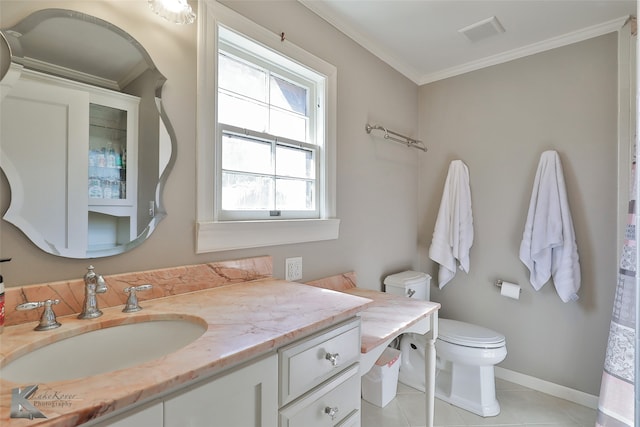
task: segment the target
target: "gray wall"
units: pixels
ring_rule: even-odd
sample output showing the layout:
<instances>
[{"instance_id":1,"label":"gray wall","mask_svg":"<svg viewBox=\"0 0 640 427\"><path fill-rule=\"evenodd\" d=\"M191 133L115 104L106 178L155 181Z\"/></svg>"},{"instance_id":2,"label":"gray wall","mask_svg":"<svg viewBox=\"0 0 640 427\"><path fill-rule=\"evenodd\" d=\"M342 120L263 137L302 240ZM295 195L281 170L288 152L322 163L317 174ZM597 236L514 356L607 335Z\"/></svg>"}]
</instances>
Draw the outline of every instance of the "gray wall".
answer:
<instances>
[{"instance_id":1,"label":"gray wall","mask_svg":"<svg viewBox=\"0 0 640 427\"><path fill-rule=\"evenodd\" d=\"M284 278L284 258L294 256L303 256L303 279L308 280L352 270L356 271L363 287L379 289L381 276L412 265L416 258L418 162L414 152L366 134L364 128L367 121L378 121L399 131L417 135L417 86L295 1L231 2L227 4L274 32L274 38L284 31L288 40L336 66L338 70L337 177L337 214L341 220L340 239L332 241L196 255L194 236L196 207L196 25L183 26L166 23L151 12L145 0L120 2L80 1L2 1L0 5L0 26L8 27L36 9L52 7L76 9L107 20L121 27L144 45L160 71L167 77L162 99L177 136L177 161L165 188L165 201L168 214L147 242L127 254L89 261L64 259L43 253L32 244L11 224L0 220L0 256L13 258L12 262L1 266L6 286L12 286L81 277L90 261L102 275L261 255L273 255L276 276ZM0 173L0 213L5 213L11 195L5 177Z\"/></svg>"},{"instance_id":2,"label":"gray wall","mask_svg":"<svg viewBox=\"0 0 640 427\"><path fill-rule=\"evenodd\" d=\"M593 394L598 395L616 279L616 265L617 81L617 35L611 34L594 39L420 87L420 135L431 148L427 156L421 157L419 203L419 245L421 267L435 278L438 270L427 256L449 162L454 159L462 159L469 166L475 231L469 276L461 272L441 290L432 287L431 298L442 303L442 316L469 321L495 329L506 335L508 355L502 367ZM556 149L562 160L581 263L582 286L578 303L562 303L550 282L537 293L528 282L528 271L519 259L518 253L538 161L542 151ZM497 279L518 282L523 290L519 301L499 296L499 289L492 283Z\"/></svg>"}]
</instances>

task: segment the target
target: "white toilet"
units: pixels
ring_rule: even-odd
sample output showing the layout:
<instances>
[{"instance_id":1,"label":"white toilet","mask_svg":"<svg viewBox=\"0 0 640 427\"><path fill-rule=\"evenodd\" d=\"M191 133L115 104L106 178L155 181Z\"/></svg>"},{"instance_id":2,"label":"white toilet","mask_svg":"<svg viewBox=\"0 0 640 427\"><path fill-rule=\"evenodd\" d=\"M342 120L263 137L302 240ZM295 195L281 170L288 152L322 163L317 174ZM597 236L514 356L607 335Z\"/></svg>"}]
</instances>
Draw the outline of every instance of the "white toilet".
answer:
<instances>
[{"instance_id":1,"label":"white toilet","mask_svg":"<svg viewBox=\"0 0 640 427\"><path fill-rule=\"evenodd\" d=\"M437 398L484 417L496 416L501 412L495 393L494 365L503 361L507 353L504 335L483 327L458 321L440 318L438 325L438 338L436 342L436 387L435 394ZM424 379L426 338L422 334L403 334L400 344L402 359L399 375L399 381L414 388L425 391ZM414 298L428 300L431 277L423 272L406 271L388 276L384 281L386 292Z\"/></svg>"}]
</instances>

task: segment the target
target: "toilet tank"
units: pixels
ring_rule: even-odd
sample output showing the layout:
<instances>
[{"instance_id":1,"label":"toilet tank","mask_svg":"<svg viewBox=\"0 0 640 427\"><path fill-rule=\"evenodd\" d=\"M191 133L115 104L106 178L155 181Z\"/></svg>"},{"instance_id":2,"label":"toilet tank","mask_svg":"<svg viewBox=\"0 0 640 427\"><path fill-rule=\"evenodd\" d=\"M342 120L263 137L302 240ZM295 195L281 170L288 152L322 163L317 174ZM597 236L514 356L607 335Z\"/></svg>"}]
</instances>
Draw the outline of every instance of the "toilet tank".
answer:
<instances>
[{"instance_id":1,"label":"toilet tank","mask_svg":"<svg viewBox=\"0 0 640 427\"><path fill-rule=\"evenodd\" d=\"M431 276L423 272L411 271L405 271L387 276L384 280L385 292L397 295L414 298L422 300L429 300L430 296L430 286Z\"/></svg>"}]
</instances>

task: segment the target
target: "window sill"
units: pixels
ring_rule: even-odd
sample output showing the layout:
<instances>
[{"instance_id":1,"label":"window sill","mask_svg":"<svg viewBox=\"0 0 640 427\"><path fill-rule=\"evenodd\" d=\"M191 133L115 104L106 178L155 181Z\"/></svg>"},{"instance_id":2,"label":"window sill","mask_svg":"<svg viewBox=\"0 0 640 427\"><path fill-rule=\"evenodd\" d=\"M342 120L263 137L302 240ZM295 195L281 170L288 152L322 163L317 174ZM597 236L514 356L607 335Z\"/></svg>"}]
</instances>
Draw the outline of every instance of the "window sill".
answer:
<instances>
[{"instance_id":1,"label":"window sill","mask_svg":"<svg viewBox=\"0 0 640 427\"><path fill-rule=\"evenodd\" d=\"M212 222L196 222L196 253L202 253L280 245L338 239L340 219L315 219L313 220L246 221Z\"/></svg>"}]
</instances>

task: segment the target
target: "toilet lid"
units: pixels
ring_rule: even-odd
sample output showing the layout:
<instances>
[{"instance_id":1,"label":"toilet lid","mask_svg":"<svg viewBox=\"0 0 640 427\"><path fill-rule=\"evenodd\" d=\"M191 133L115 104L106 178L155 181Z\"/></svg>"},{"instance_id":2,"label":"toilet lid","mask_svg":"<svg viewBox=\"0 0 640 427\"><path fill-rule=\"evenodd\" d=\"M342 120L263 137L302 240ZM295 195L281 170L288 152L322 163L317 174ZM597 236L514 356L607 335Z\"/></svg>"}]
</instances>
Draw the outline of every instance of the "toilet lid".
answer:
<instances>
[{"instance_id":1,"label":"toilet lid","mask_svg":"<svg viewBox=\"0 0 640 427\"><path fill-rule=\"evenodd\" d=\"M459 321L448 319L439 319L438 324L438 339L452 344L478 348L498 348L505 345L505 339L504 335L487 328Z\"/></svg>"}]
</instances>

